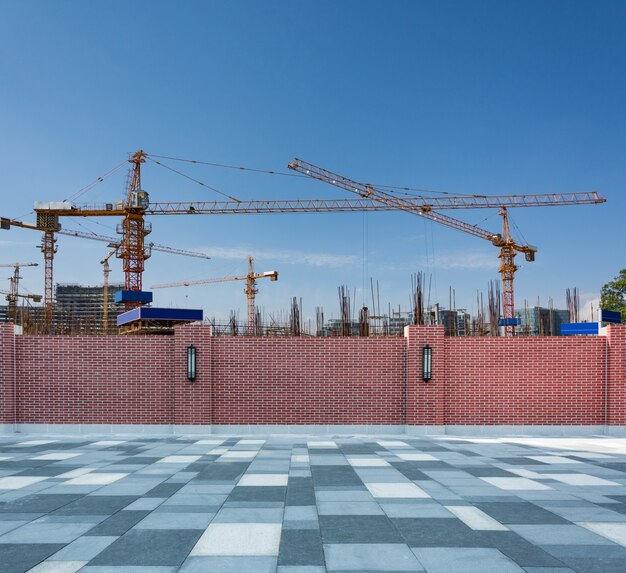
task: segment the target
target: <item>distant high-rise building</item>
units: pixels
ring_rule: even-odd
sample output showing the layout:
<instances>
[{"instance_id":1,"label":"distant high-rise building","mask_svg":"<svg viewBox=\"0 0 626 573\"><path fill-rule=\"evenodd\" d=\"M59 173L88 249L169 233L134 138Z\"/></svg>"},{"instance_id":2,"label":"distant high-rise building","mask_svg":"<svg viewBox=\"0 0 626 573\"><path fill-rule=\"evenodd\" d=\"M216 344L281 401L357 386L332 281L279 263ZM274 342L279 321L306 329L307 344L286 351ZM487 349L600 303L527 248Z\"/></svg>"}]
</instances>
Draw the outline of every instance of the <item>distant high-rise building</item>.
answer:
<instances>
[{"instance_id":1,"label":"distant high-rise building","mask_svg":"<svg viewBox=\"0 0 626 573\"><path fill-rule=\"evenodd\" d=\"M439 309L439 324L444 325L445 335L448 336L464 336L469 335L470 321L470 315L465 309L451 310Z\"/></svg>"},{"instance_id":2,"label":"distant high-rise building","mask_svg":"<svg viewBox=\"0 0 626 573\"><path fill-rule=\"evenodd\" d=\"M561 324L570 322L568 310L553 309L535 306L524 309L519 309L515 310L515 316L520 319L520 325L516 327L516 333L523 335L537 336L541 335L552 336L559 336Z\"/></svg>"},{"instance_id":3,"label":"distant high-rise building","mask_svg":"<svg viewBox=\"0 0 626 573\"><path fill-rule=\"evenodd\" d=\"M100 331L102 328L104 312L104 286L88 286L72 284L56 284L55 298L54 321L60 330L66 330L72 332L78 332L82 331L89 332ZM115 293L124 288L122 284L113 284L108 286L108 317L110 329L115 329L117 315L124 311L124 307L114 302Z\"/></svg>"}]
</instances>

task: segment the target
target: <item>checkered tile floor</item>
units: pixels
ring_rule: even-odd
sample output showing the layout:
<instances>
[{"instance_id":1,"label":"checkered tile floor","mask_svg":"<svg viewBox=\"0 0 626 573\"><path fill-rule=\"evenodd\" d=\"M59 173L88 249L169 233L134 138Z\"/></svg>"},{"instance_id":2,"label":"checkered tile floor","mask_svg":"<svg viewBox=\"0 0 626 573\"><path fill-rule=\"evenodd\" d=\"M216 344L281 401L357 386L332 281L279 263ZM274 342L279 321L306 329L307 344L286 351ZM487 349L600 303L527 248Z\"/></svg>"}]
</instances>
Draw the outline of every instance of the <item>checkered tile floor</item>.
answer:
<instances>
[{"instance_id":1,"label":"checkered tile floor","mask_svg":"<svg viewBox=\"0 0 626 573\"><path fill-rule=\"evenodd\" d=\"M474 573L626 573L626 440L610 439L404 437L400 438L271 436L261 440L232 437L149 439L31 438L12 436L0 439L0 572L5 573L264 573L381 572Z\"/></svg>"}]
</instances>

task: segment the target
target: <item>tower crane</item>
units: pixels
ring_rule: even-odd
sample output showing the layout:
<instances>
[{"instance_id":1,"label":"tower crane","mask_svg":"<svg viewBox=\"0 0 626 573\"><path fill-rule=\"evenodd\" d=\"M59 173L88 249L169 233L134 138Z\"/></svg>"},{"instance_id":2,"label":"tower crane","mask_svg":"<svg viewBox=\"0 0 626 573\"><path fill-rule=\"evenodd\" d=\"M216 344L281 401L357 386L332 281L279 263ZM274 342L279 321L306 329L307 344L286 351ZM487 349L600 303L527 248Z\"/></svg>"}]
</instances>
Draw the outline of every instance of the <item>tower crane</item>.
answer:
<instances>
[{"instance_id":1,"label":"tower crane","mask_svg":"<svg viewBox=\"0 0 626 573\"><path fill-rule=\"evenodd\" d=\"M201 279L181 282L152 285L152 289L168 288L182 286L186 286L217 283L241 280L246 280L246 285L244 292L247 297L247 329L249 336L255 333L255 297L258 292L256 285L256 280L264 278L268 278L272 281L278 280L278 271L269 271L262 273L255 273L253 267L253 259L250 255L248 258L248 273L243 276L228 276L217 278Z\"/></svg>"},{"instance_id":2,"label":"tower crane","mask_svg":"<svg viewBox=\"0 0 626 573\"><path fill-rule=\"evenodd\" d=\"M518 268L513 261L517 253L524 253L526 260L530 262L534 261L537 248L530 245L520 245L511 238L506 204L500 204L499 214L502 218L502 233L493 233L443 214L433 209L433 203L438 209L447 203L445 198L438 200L429 200L418 208L408 200L396 196L373 185L361 183L296 158L287 166L292 170L356 194L362 197L374 200L393 208L409 212L433 221L465 232L489 241L499 249L500 266L499 271L502 277L503 317L505 335L510 336L514 335L514 274ZM589 202L573 194L553 196L551 205L580 204ZM473 199L467 197L463 207L470 208L487 206L490 200L487 196ZM515 206L524 207L537 205L531 199L521 200ZM604 199L596 198L595 203L604 202Z\"/></svg>"},{"instance_id":3,"label":"tower crane","mask_svg":"<svg viewBox=\"0 0 626 573\"><path fill-rule=\"evenodd\" d=\"M129 290L141 290L144 265L147 254L145 247L145 236L151 232L151 225L144 220L146 215L235 214L342 212L379 211L399 209L419 211L430 214L433 208L448 209L580 204L585 203L600 203L606 201L595 192L585 193L504 196L455 197L435 198L422 197L381 201L379 194L359 193L360 197L355 199L264 201L178 202L150 203L148 193L141 188L141 166L150 156L141 149L130 156L131 171L125 201L98 205L78 204L67 201L52 203L36 202L37 228L43 232L41 247L44 256L45 270L44 301L46 321L50 325L52 316L53 261L56 250L56 233L60 232L59 217L72 217L109 216L122 217L122 222L118 227L118 232L122 234L121 245L118 255L122 260L125 277L125 288ZM468 224L457 222L461 229L482 237L481 230ZM7 228L11 222L4 218L0 223L0 228ZM431 213L441 221L445 216L439 213ZM485 237L491 239L495 234L484 231ZM335 180L340 177L326 172ZM140 303L126 303L130 307ZM339 178L346 183L350 180Z\"/></svg>"},{"instance_id":4,"label":"tower crane","mask_svg":"<svg viewBox=\"0 0 626 573\"><path fill-rule=\"evenodd\" d=\"M17 317L17 301L18 297L31 299L39 303L42 297L38 295L24 295L19 293L19 282L22 277L20 275L20 267L31 267L38 266L38 263L10 263L8 264L0 264L0 267L10 267L14 268L13 276L10 279L10 288L8 292L4 291L0 291L2 294L6 294L6 299L8 302L7 314L9 319L15 322Z\"/></svg>"},{"instance_id":5,"label":"tower crane","mask_svg":"<svg viewBox=\"0 0 626 573\"><path fill-rule=\"evenodd\" d=\"M103 329L105 334L108 333L108 320L109 300L108 293L110 269L110 266L108 262L111 257L116 254L119 248L119 243L110 251L102 261L100 261L103 266Z\"/></svg>"}]
</instances>

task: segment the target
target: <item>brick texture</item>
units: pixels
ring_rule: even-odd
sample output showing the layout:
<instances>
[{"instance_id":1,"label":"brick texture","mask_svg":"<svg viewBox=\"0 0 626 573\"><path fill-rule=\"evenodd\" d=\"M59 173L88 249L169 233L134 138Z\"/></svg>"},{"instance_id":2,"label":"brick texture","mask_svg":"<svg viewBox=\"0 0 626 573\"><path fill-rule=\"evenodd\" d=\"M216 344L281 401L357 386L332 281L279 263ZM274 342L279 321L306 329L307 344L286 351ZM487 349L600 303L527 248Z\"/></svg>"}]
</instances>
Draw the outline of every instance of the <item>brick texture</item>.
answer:
<instances>
[{"instance_id":1,"label":"brick texture","mask_svg":"<svg viewBox=\"0 0 626 573\"><path fill-rule=\"evenodd\" d=\"M173 424L181 425L236 424L523 425L557 425L626 424L626 325L612 325L600 337L473 338L445 337L441 326L407 326L404 338L212 337L208 326L187 326L177 329L175 336L13 336L12 325L0 325L0 423ZM192 343L198 350L197 379L191 383L186 376L186 348ZM428 384L422 380L422 347L427 343L433 350L433 377Z\"/></svg>"}]
</instances>

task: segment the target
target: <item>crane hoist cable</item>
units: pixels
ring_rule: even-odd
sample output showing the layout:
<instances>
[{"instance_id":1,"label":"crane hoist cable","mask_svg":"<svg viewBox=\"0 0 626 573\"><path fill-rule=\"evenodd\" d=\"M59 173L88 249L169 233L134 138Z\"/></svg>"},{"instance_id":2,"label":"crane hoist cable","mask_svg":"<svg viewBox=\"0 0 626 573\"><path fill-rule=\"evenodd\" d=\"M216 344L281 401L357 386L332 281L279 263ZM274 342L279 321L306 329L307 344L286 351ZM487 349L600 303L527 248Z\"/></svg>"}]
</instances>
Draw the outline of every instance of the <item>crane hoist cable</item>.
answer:
<instances>
[{"instance_id":1,"label":"crane hoist cable","mask_svg":"<svg viewBox=\"0 0 626 573\"><path fill-rule=\"evenodd\" d=\"M161 162L151 158L150 156L146 156L148 160L183 177L192 181L199 185L217 193L233 201L240 203L240 200L225 193L205 183L169 166Z\"/></svg>"},{"instance_id":2,"label":"crane hoist cable","mask_svg":"<svg viewBox=\"0 0 626 573\"><path fill-rule=\"evenodd\" d=\"M89 191L102 182L108 177L117 171L122 167L127 164L127 160L125 160L107 172L79 190L75 193L65 200L71 201L75 200Z\"/></svg>"},{"instance_id":3,"label":"crane hoist cable","mask_svg":"<svg viewBox=\"0 0 626 573\"><path fill-rule=\"evenodd\" d=\"M149 159L151 157L208 166L236 170L246 172L258 173L304 179L309 179L306 175L272 170L255 168L212 162L151 154L146 154ZM374 187L398 191L411 191L419 193L420 195L408 193L400 193L400 194L419 197L423 194L432 194L471 197L485 197L481 195L456 193L444 191L438 191L408 186L404 186L370 183Z\"/></svg>"}]
</instances>

